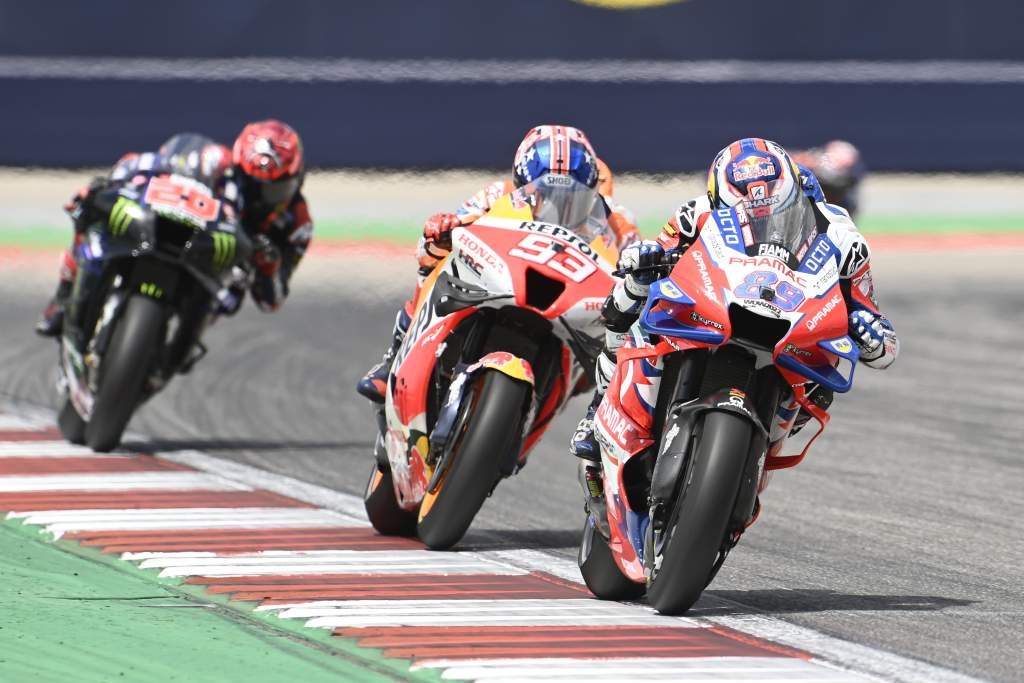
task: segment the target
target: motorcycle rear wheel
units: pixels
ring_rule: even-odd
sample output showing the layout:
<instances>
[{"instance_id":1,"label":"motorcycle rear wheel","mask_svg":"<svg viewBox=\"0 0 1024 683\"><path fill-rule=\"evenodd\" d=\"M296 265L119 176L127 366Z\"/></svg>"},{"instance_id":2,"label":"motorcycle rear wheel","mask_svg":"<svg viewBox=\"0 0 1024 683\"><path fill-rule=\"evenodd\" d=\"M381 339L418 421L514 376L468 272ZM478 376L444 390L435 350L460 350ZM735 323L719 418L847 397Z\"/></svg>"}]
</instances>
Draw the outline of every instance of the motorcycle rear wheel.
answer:
<instances>
[{"instance_id":1,"label":"motorcycle rear wheel","mask_svg":"<svg viewBox=\"0 0 1024 683\"><path fill-rule=\"evenodd\" d=\"M466 430L449 456L454 459L434 493L428 493L421 504L417 532L421 540L431 549L440 550L451 548L463 537L500 476L499 468L511 445L519 443L518 439L524 403L529 398L530 386L494 370L484 370L476 381L481 383L474 410L470 416Z\"/></svg>"},{"instance_id":2,"label":"motorcycle rear wheel","mask_svg":"<svg viewBox=\"0 0 1024 683\"><path fill-rule=\"evenodd\" d=\"M676 498L670 518L671 535L665 543L658 571L649 582L647 591L649 604L662 614L671 615L683 614L697 601L708 582L726 536L728 525L739 491L751 437L751 423L732 413L713 411L706 415L701 436L695 448L694 460L688 482L684 482Z\"/></svg>"},{"instance_id":3,"label":"motorcycle rear wheel","mask_svg":"<svg viewBox=\"0 0 1024 683\"><path fill-rule=\"evenodd\" d=\"M102 361L101 374L91 416L85 430L85 438L88 446L98 452L108 451L117 446L138 403L154 360L161 347L164 323L163 309L157 301L141 296L133 296L129 300L123 315L117 323L110 345Z\"/></svg>"},{"instance_id":4,"label":"motorcycle rear wheel","mask_svg":"<svg viewBox=\"0 0 1024 683\"><path fill-rule=\"evenodd\" d=\"M585 520L578 556L578 564L585 583L595 597L605 600L637 600L647 591L645 585L631 580L623 574L616 563L607 542L596 529L589 517Z\"/></svg>"},{"instance_id":5,"label":"motorcycle rear wheel","mask_svg":"<svg viewBox=\"0 0 1024 683\"><path fill-rule=\"evenodd\" d=\"M378 533L385 535L415 537L417 526L417 516L415 512L406 510L400 507L395 494L393 481L390 469L383 470L374 461L364 494L364 504L370 523Z\"/></svg>"}]
</instances>

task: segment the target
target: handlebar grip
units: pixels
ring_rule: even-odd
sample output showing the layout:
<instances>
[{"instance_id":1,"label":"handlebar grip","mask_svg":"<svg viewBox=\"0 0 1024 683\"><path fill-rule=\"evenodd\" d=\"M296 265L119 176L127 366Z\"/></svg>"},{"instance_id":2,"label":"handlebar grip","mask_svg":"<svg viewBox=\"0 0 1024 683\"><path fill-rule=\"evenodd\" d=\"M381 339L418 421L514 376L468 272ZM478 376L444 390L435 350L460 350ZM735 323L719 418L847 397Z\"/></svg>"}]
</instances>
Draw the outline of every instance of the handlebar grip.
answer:
<instances>
[{"instance_id":1,"label":"handlebar grip","mask_svg":"<svg viewBox=\"0 0 1024 683\"><path fill-rule=\"evenodd\" d=\"M660 270L674 265L679 259L681 252L675 248L664 252L659 258L658 263L627 270L617 269L611 272L614 277L624 277L631 273L645 272L653 270Z\"/></svg>"}]
</instances>

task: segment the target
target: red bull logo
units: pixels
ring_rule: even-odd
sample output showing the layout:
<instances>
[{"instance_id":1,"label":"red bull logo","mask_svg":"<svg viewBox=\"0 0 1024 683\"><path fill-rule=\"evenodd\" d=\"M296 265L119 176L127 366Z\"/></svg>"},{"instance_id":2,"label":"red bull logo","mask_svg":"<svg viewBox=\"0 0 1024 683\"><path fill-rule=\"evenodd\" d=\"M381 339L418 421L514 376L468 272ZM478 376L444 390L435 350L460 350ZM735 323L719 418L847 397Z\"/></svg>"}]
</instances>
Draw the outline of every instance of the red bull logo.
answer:
<instances>
[{"instance_id":1,"label":"red bull logo","mask_svg":"<svg viewBox=\"0 0 1024 683\"><path fill-rule=\"evenodd\" d=\"M733 182L742 182L777 176L778 172L776 165L772 159L765 156L755 155L750 155L733 162L732 175Z\"/></svg>"}]
</instances>

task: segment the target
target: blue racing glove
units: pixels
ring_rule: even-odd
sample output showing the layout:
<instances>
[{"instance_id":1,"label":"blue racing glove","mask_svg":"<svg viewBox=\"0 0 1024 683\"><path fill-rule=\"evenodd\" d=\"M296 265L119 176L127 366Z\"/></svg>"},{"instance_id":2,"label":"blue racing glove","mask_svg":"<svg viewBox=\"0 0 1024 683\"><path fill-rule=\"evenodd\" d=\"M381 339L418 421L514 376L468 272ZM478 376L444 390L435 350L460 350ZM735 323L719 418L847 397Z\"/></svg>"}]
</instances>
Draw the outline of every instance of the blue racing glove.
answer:
<instances>
[{"instance_id":1,"label":"blue racing glove","mask_svg":"<svg viewBox=\"0 0 1024 683\"><path fill-rule=\"evenodd\" d=\"M866 310L859 310L851 313L849 317L849 329L850 335L859 347L861 360L870 361L879 359L885 352L885 346L886 320Z\"/></svg>"},{"instance_id":2,"label":"blue racing glove","mask_svg":"<svg viewBox=\"0 0 1024 683\"><path fill-rule=\"evenodd\" d=\"M655 241L639 241L631 244L623 249L620 253L617 265L617 274L629 276L639 285L648 285L659 278L664 260L665 251L661 244Z\"/></svg>"}]
</instances>

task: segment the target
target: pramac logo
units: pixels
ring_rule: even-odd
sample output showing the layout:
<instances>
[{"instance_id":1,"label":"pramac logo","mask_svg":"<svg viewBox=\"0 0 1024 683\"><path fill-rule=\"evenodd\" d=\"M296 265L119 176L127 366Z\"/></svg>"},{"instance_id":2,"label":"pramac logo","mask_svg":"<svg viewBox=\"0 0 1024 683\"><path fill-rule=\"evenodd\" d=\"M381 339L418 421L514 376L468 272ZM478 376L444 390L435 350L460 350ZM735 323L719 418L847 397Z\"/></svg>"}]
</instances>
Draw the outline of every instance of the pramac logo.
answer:
<instances>
[{"instance_id":1,"label":"pramac logo","mask_svg":"<svg viewBox=\"0 0 1024 683\"><path fill-rule=\"evenodd\" d=\"M579 3L606 9L626 10L662 6L681 2L685 2L688 0L573 0Z\"/></svg>"}]
</instances>

